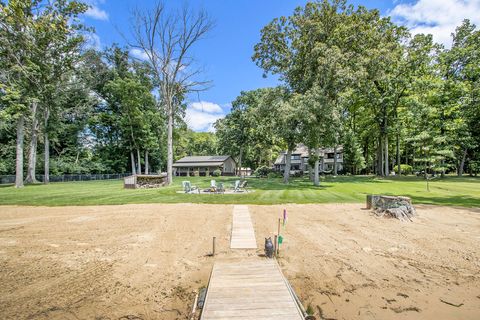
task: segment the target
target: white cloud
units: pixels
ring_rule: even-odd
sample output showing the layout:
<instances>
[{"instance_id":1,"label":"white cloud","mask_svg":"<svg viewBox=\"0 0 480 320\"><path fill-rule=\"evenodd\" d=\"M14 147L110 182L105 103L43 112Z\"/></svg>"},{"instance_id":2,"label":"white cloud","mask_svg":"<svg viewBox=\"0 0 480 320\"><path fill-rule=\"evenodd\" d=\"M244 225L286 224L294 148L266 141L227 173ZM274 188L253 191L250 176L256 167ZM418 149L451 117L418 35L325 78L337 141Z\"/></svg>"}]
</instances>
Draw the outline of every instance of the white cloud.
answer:
<instances>
[{"instance_id":1,"label":"white cloud","mask_svg":"<svg viewBox=\"0 0 480 320\"><path fill-rule=\"evenodd\" d=\"M215 130L213 126L214 122L224 117L225 115L222 108L217 104L211 102L202 101L191 103L187 108L186 113L185 120L189 128L195 131L203 131L214 132Z\"/></svg>"},{"instance_id":2,"label":"white cloud","mask_svg":"<svg viewBox=\"0 0 480 320\"><path fill-rule=\"evenodd\" d=\"M199 102L194 102L190 104L190 107L195 110L210 113L222 113L223 111L221 107L217 104L211 102L201 101Z\"/></svg>"},{"instance_id":3,"label":"white cloud","mask_svg":"<svg viewBox=\"0 0 480 320\"><path fill-rule=\"evenodd\" d=\"M93 33L89 33L85 35L86 45L88 48L92 48L96 50L101 50L101 42L100 38L97 34Z\"/></svg>"},{"instance_id":4,"label":"white cloud","mask_svg":"<svg viewBox=\"0 0 480 320\"><path fill-rule=\"evenodd\" d=\"M137 48L133 48L130 50L130 54L134 57L141 60L148 60L148 55L142 50Z\"/></svg>"},{"instance_id":5,"label":"white cloud","mask_svg":"<svg viewBox=\"0 0 480 320\"><path fill-rule=\"evenodd\" d=\"M85 15L89 17L94 19L99 20L107 21L109 18L108 13L97 6L95 5L91 5L89 9L85 12Z\"/></svg>"},{"instance_id":6,"label":"white cloud","mask_svg":"<svg viewBox=\"0 0 480 320\"><path fill-rule=\"evenodd\" d=\"M419 0L413 3L402 3L395 6L389 13L393 20L409 28L413 34L417 34L421 33L432 34L435 41L443 44L447 47L451 47L451 35L464 19L470 19L473 24L480 25L480 0Z\"/></svg>"}]
</instances>

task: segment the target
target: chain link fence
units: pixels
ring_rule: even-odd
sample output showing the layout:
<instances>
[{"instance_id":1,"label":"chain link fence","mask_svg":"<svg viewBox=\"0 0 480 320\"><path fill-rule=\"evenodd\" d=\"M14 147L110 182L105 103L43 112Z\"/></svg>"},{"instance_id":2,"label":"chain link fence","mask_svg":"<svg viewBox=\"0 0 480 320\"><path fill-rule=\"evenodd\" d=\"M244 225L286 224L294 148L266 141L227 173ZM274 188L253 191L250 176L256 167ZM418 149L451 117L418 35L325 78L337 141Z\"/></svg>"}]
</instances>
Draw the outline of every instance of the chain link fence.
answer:
<instances>
[{"instance_id":1,"label":"chain link fence","mask_svg":"<svg viewBox=\"0 0 480 320\"><path fill-rule=\"evenodd\" d=\"M50 175L50 182L62 182L83 181L104 180L121 179L127 176L131 175L131 173L124 173L120 174L74 174L54 175ZM15 175L0 175L0 184L15 184ZM36 175L36 179L40 182L44 182L44 175Z\"/></svg>"}]
</instances>

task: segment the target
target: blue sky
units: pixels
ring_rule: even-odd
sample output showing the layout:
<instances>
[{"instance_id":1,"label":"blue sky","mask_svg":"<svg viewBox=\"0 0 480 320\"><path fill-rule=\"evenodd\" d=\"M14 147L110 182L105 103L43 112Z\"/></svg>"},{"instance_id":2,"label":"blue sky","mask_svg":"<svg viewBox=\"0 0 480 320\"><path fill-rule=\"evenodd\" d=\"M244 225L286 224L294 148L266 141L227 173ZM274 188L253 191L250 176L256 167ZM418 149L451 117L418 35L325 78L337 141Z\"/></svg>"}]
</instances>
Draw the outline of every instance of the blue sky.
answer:
<instances>
[{"instance_id":1,"label":"blue sky","mask_svg":"<svg viewBox=\"0 0 480 320\"><path fill-rule=\"evenodd\" d=\"M261 69L252 62L253 46L260 40L260 30L274 18L284 15L290 15L297 6L305 5L306 1L292 0L189 0L189 6L195 8L204 8L215 22L216 26L206 37L193 48L195 57L205 70L204 78L213 81L213 87L207 91L189 97L186 122L196 131L207 131L212 129L211 123L228 113L231 102L241 91L276 85L278 83L276 77L263 78ZM350 1L354 4L379 9L383 15L391 15L394 20L407 26L415 33L432 33L437 41L448 45L449 35L464 18L469 18L475 23L480 24L480 0L445 0L379 1ZM128 37L131 11L136 7L148 9L154 5L154 0L88 0L92 7L84 17L85 23L95 28L96 32L91 43L100 48L116 43L122 46L127 46L121 33ZM174 9L182 6L185 1L166 0L167 7Z\"/></svg>"}]
</instances>

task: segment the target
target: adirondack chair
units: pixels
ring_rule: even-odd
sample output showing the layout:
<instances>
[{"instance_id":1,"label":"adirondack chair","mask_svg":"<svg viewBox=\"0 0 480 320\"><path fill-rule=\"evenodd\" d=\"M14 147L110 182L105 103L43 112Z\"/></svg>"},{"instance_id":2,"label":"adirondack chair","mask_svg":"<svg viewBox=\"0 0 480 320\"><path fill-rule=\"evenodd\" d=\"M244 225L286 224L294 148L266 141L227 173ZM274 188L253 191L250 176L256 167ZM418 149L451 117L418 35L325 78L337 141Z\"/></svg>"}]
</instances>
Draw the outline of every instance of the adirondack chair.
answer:
<instances>
[{"instance_id":1,"label":"adirondack chair","mask_svg":"<svg viewBox=\"0 0 480 320\"><path fill-rule=\"evenodd\" d=\"M244 190L242 191L248 192L247 188L248 182L247 180L243 180L243 182L242 180L239 186L239 190Z\"/></svg>"},{"instance_id":2,"label":"adirondack chair","mask_svg":"<svg viewBox=\"0 0 480 320\"><path fill-rule=\"evenodd\" d=\"M233 191L235 192L239 192L239 188L241 180L240 182L240 180L236 180L234 183L234 189Z\"/></svg>"},{"instance_id":3,"label":"adirondack chair","mask_svg":"<svg viewBox=\"0 0 480 320\"><path fill-rule=\"evenodd\" d=\"M241 180L243 181L237 180L235 182L234 188L234 192L244 192L242 191L248 192L247 188L247 184L248 184L247 180Z\"/></svg>"},{"instance_id":4,"label":"adirondack chair","mask_svg":"<svg viewBox=\"0 0 480 320\"><path fill-rule=\"evenodd\" d=\"M218 193L222 193L222 195L225 191L223 183L219 182L217 189L216 187L216 192Z\"/></svg>"},{"instance_id":5,"label":"adirondack chair","mask_svg":"<svg viewBox=\"0 0 480 320\"><path fill-rule=\"evenodd\" d=\"M207 192L212 193L216 193L217 191L216 181L215 180L211 180L210 187L205 190Z\"/></svg>"},{"instance_id":6,"label":"adirondack chair","mask_svg":"<svg viewBox=\"0 0 480 320\"><path fill-rule=\"evenodd\" d=\"M185 193L192 193L196 191L199 193L200 191L196 186L192 186L190 182L191 181L184 181L182 182L183 188Z\"/></svg>"}]
</instances>

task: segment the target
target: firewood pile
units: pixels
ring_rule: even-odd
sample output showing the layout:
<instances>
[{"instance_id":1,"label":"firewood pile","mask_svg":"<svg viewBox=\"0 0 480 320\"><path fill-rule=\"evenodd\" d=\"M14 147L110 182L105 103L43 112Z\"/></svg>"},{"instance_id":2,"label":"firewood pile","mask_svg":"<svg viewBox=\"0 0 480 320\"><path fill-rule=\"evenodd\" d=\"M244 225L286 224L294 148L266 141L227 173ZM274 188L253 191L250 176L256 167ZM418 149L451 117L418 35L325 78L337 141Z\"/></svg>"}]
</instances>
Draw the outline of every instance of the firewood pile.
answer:
<instances>
[{"instance_id":1,"label":"firewood pile","mask_svg":"<svg viewBox=\"0 0 480 320\"><path fill-rule=\"evenodd\" d=\"M377 216L382 217L387 217L396 218L403 221L412 221L412 217L416 216L416 211L412 204L410 197L396 196L372 195L367 195L367 209L372 209Z\"/></svg>"},{"instance_id":2,"label":"firewood pile","mask_svg":"<svg viewBox=\"0 0 480 320\"><path fill-rule=\"evenodd\" d=\"M167 177L158 175L154 176L142 175L137 175L137 180L136 182L137 188L157 188L165 186L167 183Z\"/></svg>"},{"instance_id":3,"label":"firewood pile","mask_svg":"<svg viewBox=\"0 0 480 320\"><path fill-rule=\"evenodd\" d=\"M150 188L157 188L162 187L168 184L168 179L166 174L162 174L158 175L135 175L129 176L124 178L124 188L130 189L145 188L143 189Z\"/></svg>"}]
</instances>

